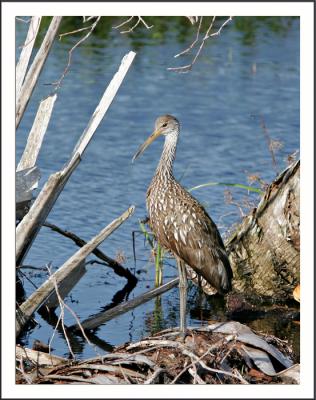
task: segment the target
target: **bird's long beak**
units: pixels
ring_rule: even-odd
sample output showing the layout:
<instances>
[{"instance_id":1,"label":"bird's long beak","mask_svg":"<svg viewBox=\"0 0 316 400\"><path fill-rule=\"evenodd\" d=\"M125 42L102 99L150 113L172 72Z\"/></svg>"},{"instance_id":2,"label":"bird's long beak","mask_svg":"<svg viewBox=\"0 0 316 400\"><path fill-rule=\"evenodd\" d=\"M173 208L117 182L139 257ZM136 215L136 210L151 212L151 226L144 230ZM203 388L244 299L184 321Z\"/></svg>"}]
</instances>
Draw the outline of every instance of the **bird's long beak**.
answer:
<instances>
[{"instance_id":1,"label":"bird's long beak","mask_svg":"<svg viewBox=\"0 0 316 400\"><path fill-rule=\"evenodd\" d=\"M133 157L132 162L134 162L136 158L138 158L152 142L162 134L162 133L161 129L158 129L152 133L143 144L139 147L137 151Z\"/></svg>"}]
</instances>

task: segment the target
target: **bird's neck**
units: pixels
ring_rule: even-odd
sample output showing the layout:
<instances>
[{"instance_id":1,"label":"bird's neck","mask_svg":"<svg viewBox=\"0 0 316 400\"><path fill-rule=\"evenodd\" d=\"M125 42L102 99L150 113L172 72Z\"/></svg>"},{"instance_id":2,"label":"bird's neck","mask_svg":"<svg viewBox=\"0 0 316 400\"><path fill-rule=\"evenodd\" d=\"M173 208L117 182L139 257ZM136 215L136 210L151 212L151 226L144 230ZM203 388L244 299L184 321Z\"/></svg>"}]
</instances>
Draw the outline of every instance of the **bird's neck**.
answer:
<instances>
[{"instance_id":1,"label":"bird's neck","mask_svg":"<svg viewBox=\"0 0 316 400\"><path fill-rule=\"evenodd\" d=\"M175 133L170 134L165 137L165 141L162 154L156 171L156 175L160 175L167 180L170 179L174 179L173 172L173 164L175 157L178 138L178 132L173 132Z\"/></svg>"}]
</instances>

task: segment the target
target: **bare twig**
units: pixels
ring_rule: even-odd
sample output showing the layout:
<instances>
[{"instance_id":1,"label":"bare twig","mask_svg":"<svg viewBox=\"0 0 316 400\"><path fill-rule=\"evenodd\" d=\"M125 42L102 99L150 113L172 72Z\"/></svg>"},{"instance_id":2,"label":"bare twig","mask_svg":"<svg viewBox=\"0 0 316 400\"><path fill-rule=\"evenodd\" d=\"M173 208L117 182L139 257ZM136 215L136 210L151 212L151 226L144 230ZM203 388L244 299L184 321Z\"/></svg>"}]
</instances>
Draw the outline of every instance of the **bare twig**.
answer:
<instances>
[{"instance_id":1,"label":"bare twig","mask_svg":"<svg viewBox=\"0 0 316 400\"><path fill-rule=\"evenodd\" d=\"M199 38L200 31L202 22L203 20L203 16L200 17L200 22L197 31L196 38L191 44L188 48L179 53L174 56L176 58L188 52L194 47L197 42Z\"/></svg>"},{"instance_id":2,"label":"bare twig","mask_svg":"<svg viewBox=\"0 0 316 400\"><path fill-rule=\"evenodd\" d=\"M129 22L135 17L133 16L131 16L131 17L124 21L120 24L116 26L113 26L113 29L117 29L123 26Z\"/></svg>"},{"instance_id":3,"label":"bare twig","mask_svg":"<svg viewBox=\"0 0 316 400\"><path fill-rule=\"evenodd\" d=\"M31 384L33 383L31 378L25 373L23 365L23 361L22 356L19 361L20 367L21 368L17 367L16 366L16 370L17 370L21 373L27 384Z\"/></svg>"},{"instance_id":4,"label":"bare twig","mask_svg":"<svg viewBox=\"0 0 316 400\"><path fill-rule=\"evenodd\" d=\"M60 313L51 339L49 342L49 354L51 354L51 344L54 337L56 331L58 327L59 323L61 323L62 328L67 345L71 355L74 360L75 356L72 350L72 348L65 328L64 321L64 308L65 304L59 293L58 286L55 277L52 277L51 271L50 269L50 265L47 265L46 267L51 278L53 282L55 290L59 303L60 309Z\"/></svg>"},{"instance_id":5,"label":"bare twig","mask_svg":"<svg viewBox=\"0 0 316 400\"><path fill-rule=\"evenodd\" d=\"M96 347L91 343L84 330L77 315L76 314L64 301L59 292L58 286L54 275L53 277L51 273L50 265L47 265L46 267L48 271L49 275L52 279L54 284L55 291L57 296L60 308L60 314L57 322L51 339L49 342L49 355L51 352L51 344L56 330L60 322L61 322L62 327L64 334L65 339L67 343L68 348L73 358L75 359L75 356L72 350L70 343L64 323L64 317L65 313L64 312L65 308L70 312L76 321L79 328L84 338L90 346L92 346L98 355L100 356L100 354L96 351Z\"/></svg>"},{"instance_id":6,"label":"bare twig","mask_svg":"<svg viewBox=\"0 0 316 400\"><path fill-rule=\"evenodd\" d=\"M158 377L158 376L165 370L159 367L157 367L154 371L151 377L150 377L144 382L142 383L145 384L150 384L155 383L155 382Z\"/></svg>"},{"instance_id":7,"label":"bare twig","mask_svg":"<svg viewBox=\"0 0 316 400\"><path fill-rule=\"evenodd\" d=\"M89 27L90 29L88 33L83 37L69 50L68 55L68 61L66 66L61 76L57 81L52 83L53 86L55 86L55 90L59 89L63 80L68 72L71 65L72 55L73 51L90 36L93 31L98 23L101 17L102 16L98 16L93 24ZM85 28L81 29L84 30Z\"/></svg>"},{"instance_id":8,"label":"bare twig","mask_svg":"<svg viewBox=\"0 0 316 400\"><path fill-rule=\"evenodd\" d=\"M150 29L154 26L153 25L149 26L144 20L141 16L137 16L137 20L135 24L130 28L128 30L120 31L121 34L124 34L132 32L141 22L146 28L146 29ZM136 16L132 16L118 25L113 27L115 29L117 29L125 25L131 21Z\"/></svg>"},{"instance_id":9,"label":"bare twig","mask_svg":"<svg viewBox=\"0 0 316 400\"><path fill-rule=\"evenodd\" d=\"M187 17L193 26L196 22L198 22L199 17L197 16L187 16L186 19Z\"/></svg>"},{"instance_id":10,"label":"bare twig","mask_svg":"<svg viewBox=\"0 0 316 400\"><path fill-rule=\"evenodd\" d=\"M60 34L59 35L59 39L60 41L62 37L78 33L86 30L91 29L92 25L90 26L78 29L73 31L67 32Z\"/></svg>"},{"instance_id":11,"label":"bare twig","mask_svg":"<svg viewBox=\"0 0 316 400\"><path fill-rule=\"evenodd\" d=\"M273 141L270 136L263 116L261 114L260 116L260 125L262 129L265 139L266 140L268 149L271 155L273 166L274 169L277 173L277 164L275 154L275 148L273 145Z\"/></svg>"},{"instance_id":12,"label":"bare twig","mask_svg":"<svg viewBox=\"0 0 316 400\"><path fill-rule=\"evenodd\" d=\"M31 18L27 19L19 18L21 17L16 17L15 19L20 22L22 22L26 24L30 22L31 20Z\"/></svg>"},{"instance_id":13,"label":"bare twig","mask_svg":"<svg viewBox=\"0 0 316 400\"><path fill-rule=\"evenodd\" d=\"M204 37L203 38L199 48L191 63L187 65L179 67L171 67L167 68L168 70L181 73L186 73L190 71L195 63L201 52L207 39L211 37L220 35L221 31L226 24L230 21L231 21L233 17L231 16L226 20L224 22L217 31L211 34L210 33L216 18L214 15L210 24ZM196 44L196 40L193 45L192 47ZM190 48L186 50L190 50ZM186 53L187 51L183 52ZM181 55L182 53L178 54Z\"/></svg>"}]
</instances>

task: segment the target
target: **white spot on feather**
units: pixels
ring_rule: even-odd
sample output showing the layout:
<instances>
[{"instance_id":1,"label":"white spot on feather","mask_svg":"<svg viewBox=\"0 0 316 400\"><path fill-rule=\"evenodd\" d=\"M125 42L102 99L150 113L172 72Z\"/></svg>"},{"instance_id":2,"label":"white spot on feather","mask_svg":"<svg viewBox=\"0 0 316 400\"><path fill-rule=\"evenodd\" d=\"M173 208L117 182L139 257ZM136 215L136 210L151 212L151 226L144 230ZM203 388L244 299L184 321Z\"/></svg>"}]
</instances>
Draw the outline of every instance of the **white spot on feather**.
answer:
<instances>
[{"instance_id":1,"label":"white spot on feather","mask_svg":"<svg viewBox=\"0 0 316 400\"><path fill-rule=\"evenodd\" d=\"M185 236L186 234L181 228L180 231L179 231L181 239L186 246L186 237Z\"/></svg>"}]
</instances>

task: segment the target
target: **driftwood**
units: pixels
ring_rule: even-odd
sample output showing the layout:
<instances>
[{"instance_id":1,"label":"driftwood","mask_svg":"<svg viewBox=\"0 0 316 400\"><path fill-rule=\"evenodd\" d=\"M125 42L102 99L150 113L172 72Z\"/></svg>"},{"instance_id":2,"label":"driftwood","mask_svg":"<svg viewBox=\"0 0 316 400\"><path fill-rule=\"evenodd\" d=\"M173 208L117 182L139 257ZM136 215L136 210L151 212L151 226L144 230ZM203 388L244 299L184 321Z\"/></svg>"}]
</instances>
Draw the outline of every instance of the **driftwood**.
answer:
<instances>
[{"instance_id":1,"label":"driftwood","mask_svg":"<svg viewBox=\"0 0 316 400\"><path fill-rule=\"evenodd\" d=\"M27 143L20 161L17 167L17 171L18 171L35 166L36 162L42 143L52 112L57 97L57 93L41 101L32 127L28 137Z\"/></svg>"},{"instance_id":2,"label":"driftwood","mask_svg":"<svg viewBox=\"0 0 316 400\"><path fill-rule=\"evenodd\" d=\"M81 322L81 326L85 329L90 330L94 329L104 323L122 314L127 312L136 307L156 297L169 290L178 284L180 278L176 278L159 287L151 290L131 300L124 303L118 305L106 311L96 314ZM79 331L79 326L75 325L71 327Z\"/></svg>"},{"instance_id":3,"label":"driftwood","mask_svg":"<svg viewBox=\"0 0 316 400\"><path fill-rule=\"evenodd\" d=\"M26 76L17 99L16 110L16 129L20 123L27 105L29 101L34 89L41 72L49 53L58 30L62 17L57 16L53 17L49 27L42 43Z\"/></svg>"},{"instance_id":4,"label":"driftwood","mask_svg":"<svg viewBox=\"0 0 316 400\"><path fill-rule=\"evenodd\" d=\"M38 32L41 20L41 16L33 16L30 21L29 28L26 39L23 46L16 68L16 101L18 99L23 82L31 55L33 48Z\"/></svg>"},{"instance_id":5,"label":"driftwood","mask_svg":"<svg viewBox=\"0 0 316 400\"><path fill-rule=\"evenodd\" d=\"M184 341L180 339L178 331L169 329L135 343L128 343L118 347L111 353L81 361L72 361L65 364L63 359L56 361L61 363L54 368L49 364L44 368L49 361L49 356L43 357L41 374L36 374L36 366L32 365L27 369L26 357L20 349L17 359L21 357L25 360L24 374L18 372L17 377L17 383L25 383L28 379L33 383L57 383L116 384L218 384L228 383L237 384L262 383L299 383L299 364L294 365L290 357L291 349L286 343L272 336L262 336L252 331L248 327L237 322L230 321L225 323L218 323L199 328L189 327ZM32 358L36 357L32 350L30 354ZM31 350L25 349L26 354Z\"/></svg>"},{"instance_id":6,"label":"driftwood","mask_svg":"<svg viewBox=\"0 0 316 400\"><path fill-rule=\"evenodd\" d=\"M121 64L118 71L113 78L103 95L85 130L79 140L74 150L71 158L67 165L61 170L50 176L31 208L29 212L18 225L16 233L16 253L17 265L21 264L37 234L72 173L78 165L85 150L98 126L113 100L133 60L135 56L135 52L129 52L122 60Z\"/></svg>"},{"instance_id":7,"label":"driftwood","mask_svg":"<svg viewBox=\"0 0 316 400\"><path fill-rule=\"evenodd\" d=\"M300 162L297 161L280 174L275 181L270 184L258 206L250 215L246 217L226 243L234 274L233 286L236 291L265 297L272 297L276 300L284 300L288 298L293 298L293 290L299 282L300 264L300 214L299 210L300 198L299 184L300 168Z\"/></svg>"},{"instance_id":8,"label":"driftwood","mask_svg":"<svg viewBox=\"0 0 316 400\"><path fill-rule=\"evenodd\" d=\"M38 187L38 182L40 178L40 171L35 165L42 143L51 115L52 111L57 95L50 96L41 102L32 127L28 137L27 143L20 161L17 167L16 180L16 219L20 221L26 215L30 208L32 199L33 199L32 190ZM32 173L33 181L30 181L30 173Z\"/></svg>"},{"instance_id":9,"label":"driftwood","mask_svg":"<svg viewBox=\"0 0 316 400\"><path fill-rule=\"evenodd\" d=\"M20 346L16 346L16 359L18 360L23 359L29 361L33 363L37 366L47 366L52 367L63 364L67 364L69 362L67 359L44 352L22 347Z\"/></svg>"},{"instance_id":10,"label":"driftwood","mask_svg":"<svg viewBox=\"0 0 316 400\"><path fill-rule=\"evenodd\" d=\"M89 241L86 245L81 248L71 257L34 292L25 302L20 305L16 314L17 318L16 325L16 333L17 337L34 312L55 292L55 284L60 285L64 280L68 279L69 275L77 268L78 268L85 258L110 235L115 230L134 212L134 207L130 207L128 210L106 227L96 236Z\"/></svg>"},{"instance_id":11,"label":"driftwood","mask_svg":"<svg viewBox=\"0 0 316 400\"><path fill-rule=\"evenodd\" d=\"M86 272L85 263L85 259L83 259L80 264L68 274L66 278L62 281L58 287L59 296L63 299L65 298L80 280ZM54 309L60 306L60 301L55 289L49 297L45 302L45 306L50 309Z\"/></svg>"}]
</instances>

